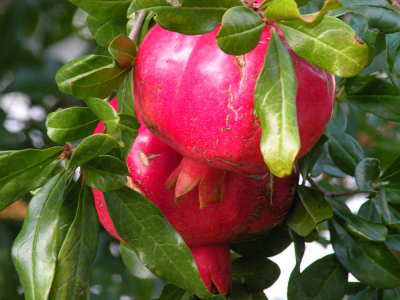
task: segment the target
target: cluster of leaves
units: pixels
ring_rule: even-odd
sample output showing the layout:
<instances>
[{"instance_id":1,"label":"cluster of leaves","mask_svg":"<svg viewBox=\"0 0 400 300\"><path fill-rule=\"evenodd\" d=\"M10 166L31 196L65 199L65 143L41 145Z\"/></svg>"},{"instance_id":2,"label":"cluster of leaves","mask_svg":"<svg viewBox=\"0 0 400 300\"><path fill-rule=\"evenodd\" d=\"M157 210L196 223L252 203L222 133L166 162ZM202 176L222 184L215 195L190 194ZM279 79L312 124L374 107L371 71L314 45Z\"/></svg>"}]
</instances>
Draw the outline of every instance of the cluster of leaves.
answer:
<instances>
[{"instance_id":1,"label":"cluster of leaves","mask_svg":"<svg viewBox=\"0 0 400 300\"><path fill-rule=\"evenodd\" d=\"M297 193L295 204L285 223L260 237L236 243L231 247L237 257L232 263L233 291L230 299L267 299L263 291L271 286L280 275L279 267L267 258L278 254L294 242L296 250L296 263L289 281L288 299L342 299L345 294L353 294L352 299L395 299L400 297L396 286L400 285L400 263L392 251L400 251L400 158L396 152L399 142L393 141L387 133L397 134L400 120L398 60L400 43L399 10L386 0L305 1L283 0L264 0L258 10L243 6L242 1L153 1L133 0L119 1L69 0L81 9L76 14L87 13L86 25L99 46L108 46L108 55L88 55L66 64L57 72L56 81L61 91L84 100L86 106L58 110L48 116L46 123L48 136L55 142L69 144L42 150L31 149L0 152L0 211L26 194L40 188L32 198L24 225L14 244L12 253L27 299L89 299L88 273L98 248L99 226L91 188L102 190L118 233L130 245L121 245L121 252L128 269L137 256L158 277L174 284L165 287L159 299L191 299L212 297L203 285L190 252L183 240L169 224L156 206L143 196L125 186L128 173L125 161L137 133L138 125L132 100L132 74L136 49L154 22L166 29L188 34L205 34L222 24L217 35L217 42L222 50L231 55L243 55L255 47L265 26L274 23L264 66L256 86L255 104L261 123L265 123L263 141L277 141L272 149L265 148L265 160L272 171L281 176L291 170L299 145L299 141L286 145L285 140L299 140L294 110L285 110L289 114L273 121L263 114L263 109L272 101L279 101L283 107L293 107L296 93L296 82L290 56L279 36L283 34L287 43L296 54L344 79L338 79L339 100L328 128L312 151L298 162L304 180ZM300 273L300 267L305 248L304 242L332 243L335 253L318 260ZM367 196L357 215L353 214L344 202L356 192ZM268 156L276 147L289 150L278 155L286 164L276 163ZM343 192L343 178L355 178L357 189ZM316 228L329 229L331 241L323 241ZM268 126L282 126L279 137L269 135ZM117 98L118 114L104 98ZM348 271L360 280L359 284L348 283ZM389 131L376 130L376 124L390 127ZM75 179L78 166L85 175ZM101 120L104 126L91 135ZM283 88L273 89L277 81ZM361 137L368 141L360 146ZM334 17L344 16L345 22ZM324 14L332 9L330 17ZM222 295L212 299L225 299ZM388 78L375 76L387 74Z\"/></svg>"}]
</instances>

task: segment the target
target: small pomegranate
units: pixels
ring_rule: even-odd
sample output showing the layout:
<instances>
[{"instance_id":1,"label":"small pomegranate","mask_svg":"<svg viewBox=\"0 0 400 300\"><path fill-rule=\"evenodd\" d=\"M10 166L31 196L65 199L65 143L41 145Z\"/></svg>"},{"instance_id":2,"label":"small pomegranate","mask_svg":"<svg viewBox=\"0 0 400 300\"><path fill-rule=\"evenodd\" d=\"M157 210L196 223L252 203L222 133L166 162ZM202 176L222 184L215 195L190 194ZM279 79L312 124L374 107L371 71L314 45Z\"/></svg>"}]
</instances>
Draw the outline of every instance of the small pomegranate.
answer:
<instances>
[{"instance_id":1,"label":"small pomegranate","mask_svg":"<svg viewBox=\"0 0 400 300\"><path fill-rule=\"evenodd\" d=\"M216 42L216 37L219 27L208 34L189 36L165 30L156 25L150 31L141 44L135 61L134 84L134 92L135 106L147 127L158 137L187 158L200 164L240 173L254 173L266 171L267 167L260 152L261 127L253 105L254 88L263 64L270 37L270 26L265 27L258 45L250 52L241 56L228 55L221 51ZM297 115L301 144L301 148L297 158L301 157L311 149L323 132L332 112L334 101L334 79L333 75L313 65L296 55L289 49L294 65L298 83L297 100ZM194 168L194 162L180 168Z\"/></svg>"},{"instance_id":2,"label":"small pomegranate","mask_svg":"<svg viewBox=\"0 0 400 300\"><path fill-rule=\"evenodd\" d=\"M227 172L223 179L225 191L218 205L210 205L204 208L199 208L198 187L185 194L177 204L175 200L175 191L166 188L165 183L173 169L177 168L182 160L182 156L168 145L152 134L146 127L142 125L127 160L133 185L158 206L172 226L180 233L189 247L197 264L202 279L210 292L215 293L227 294L230 286L230 270L231 266L230 251L230 244L234 241L239 240L269 229L281 222L290 208L297 183L296 171L289 177L282 179L271 176L268 171L252 175ZM115 229L109 214L101 191L93 190L97 212L101 223L110 234L122 241ZM95 131L100 132L102 127Z\"/></svg>"}]
</instances>

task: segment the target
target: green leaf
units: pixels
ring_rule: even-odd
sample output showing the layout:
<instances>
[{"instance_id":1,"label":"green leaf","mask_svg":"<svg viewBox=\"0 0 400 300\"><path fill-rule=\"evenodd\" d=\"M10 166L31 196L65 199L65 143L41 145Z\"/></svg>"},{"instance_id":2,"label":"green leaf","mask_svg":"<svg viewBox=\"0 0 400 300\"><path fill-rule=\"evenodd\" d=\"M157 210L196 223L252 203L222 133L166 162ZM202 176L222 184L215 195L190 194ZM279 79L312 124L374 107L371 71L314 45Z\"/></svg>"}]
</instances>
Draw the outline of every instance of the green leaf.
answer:
<instances>
[{"instance_id":1,"label":"green leaf","mask_svg":"<svg viewBox=\"0 0 400 300\"><path fill-rule=\"evenodd\" d=\"M189 292L174 285L171 284L167 284L163 289L161 294L159 298L155 298L158 300L191 300L192 293Z\"/></svg>"},{"instance_id":2,"label":"green leaf","mask_svg":"<svg viewBox=\"0 0 400 300\"><path fill-rule=\"evenodd\" d=\"M107 134L96 134L91 136L90 136L83 140L74 151L69 161L68 168L72 168L83 164L88 161L98 156L108 153L111 149L122 147L120 142L119 142L109 135Z\"/></svg>"},{"instance_id":3,"label":"green leaf","mask_svg":"<svg viewBox=\"0 0 400 300\"><path fill-rule=\"evenodd\" d=\"M322 68L339 77L351 77L356 75L362 71L366 65L368 60L368 48L365 43L357 39L354 30L344 22L335 18L325 16L319 24L313 27L306 26L290 20L280 20L278 26L282 31L286 41L294 52L311 63Z\"/></svg>"},{"instance_id":4,"label":"green leaf","mask_svg":"<svg viewBox=\"0 0 400 300\"><path fill-rule=\"evenodd\" d=\"M397 157L383 173L380 177L379 180L379 182L384 182L388 181L390 183L394 183L394 185L399 184L400 184L400 156L398 157ZM0 162L1 164L1 159Z\"/></svg>"},{"instance_id":5,"label":"green leaf","mask_svg":"<svg viewBox=\"0 0 400 300\"><path fill-rule=\"evenodd\" d=\"M359 162L364 159L364 154L363 150L357 141L353 137L346 133L334 132L336 133L329 134L329 139L328 143L329 147L329 152L334 162L339 169L349 175L354 176L356 167Z\"/></svg>"},{"instance_id":6,"label":"green leaf","mask_svg":"<svg viewBox=\"0 0 400 300\"><path fill-rule=\"evenodd\" d=\"M323 6L319 12L305 15L301 15L298 9L298 6L295 0L275 0L268 6L263 15L270 21L292 20L299 23L310 26L314 26L321 22L325 14L330 11L336 9L342 8L343 6L341 2L335 0L331 1L325 1Z\"/></svg>"},{"instance_id":7,"label":"green leaf","mask_svg":"<svg viewBox=\"0 0 400 300\"><path fill-rule=\"evenodd\" d=\"M164 0L151 1L151 2L143 0L134 0L128 10L128 16L137 11L143 9L150 10L156 13L155 21L163 28L167 30L177 32L188 35L204 34L212 31L220 24L223 16L227 9L236 6L242 6L241 0L222 0L218 1L208 0L199 1L195 0L183 0L181 7L175 7L170 5Z\"/></svg>"},{"instance_id":8,"label":"green leaf","mask_svg":"<svg viewBox=\"0 0 400 300\"><path fill-rule=\"evenodd\" d=\"M111 42L108 48L109 52L114 58L117 62L120 68L125 70L131 68L133 64L134 60L136 56L136 46L134 42L128 37L124 35L119 35Z\"/></svg>"},{"instance_id":9,"label":"green leaf","mask_svg":"<svg viewBox=\"0 0 400 300\"><path fill-rule=\"evenodd\" d=\"M357 294L350 298L350 300L366 300L364 299L373 300L379 300L378 293L378 289L368 288L366 289L361 291L357 293Z\"/></svg>"},{"instance_id":10,"label":"green leaf","mask_svg":"<svg viewBox=\"0 0 400 300\"><path fill-rule=\"evenodd\" d=\"M246 290L253 293L262 291L268 288L277 280L280 275L280 270L278 265L272 261L266 258L262 257L250 256L245 257L240 257L232 261L232 276L241 278L241 283L245 286Z\"/></svg>"},{"instance_id":11,"label":"green leaf","mask_svg":"<svg viewBox=\"0 0 400 300\"><path fill-rule=\"evenodd\" d=\"M396 251L400 251L400 234L394 234L392 235L388 235L388 236L385 242L388 247L392 250Z\"/></svg>"},{"instance_id":12,"label":"green leaf","mask_svg":"<svg viewBox=\"0 0 400 300\"><path fill-rule=\"evenodd\" d=\"M298 164L300 171L301 175L305 181L308 175L311 171L313 167L314 166L321 155L323 151L324 145L328 140L328 138L324 133L319 139L317 142L309 152L304 156L298 160Z\"/></svg>"},{"instance_id":13,"label":"green leaf","mask_svg":"<svg viewBox=\"0 0 400 300\"><path fill-rule=\"evenodd\" d=\"M262 32L266 24L260 16L250 8L241 6L243 7L234 7L229 9L224 15L222 21L222 25L219 30L217 36L217 43L221 50L230 55L242 55L249 52L257 46Z\"/></svg>"},{"instance_id":14,"label":"green leaf","mask_svg":"<svg viewBox=\"0 0 400 300\"><path fill-rule=\"evenodd\" d=\"M128 8L132 0L68 0L76 6L84 10L91 15L99 19L109 19L117 17L125 17Z\"/></svg>"},{"instance_id":15,"label":"green leaf","mask_svg":"<svg viewBox=\"0 0 400 300\"><path fill-rule=\"evenodd\" d=\"M314 262L303 271L301 275L301 280L302 288L307 299L324 300L341 300L345 296L348 273L346 269L342 266L334 254L330 254Z\"/></svg>"},{"instance_id":16,"label":"green leaf","mask_svg":"<svg viewBox=\"0 0 400 300\"><path fill-rule=\"evenodd\" d=\"M27 215L22 229L15 241L12 250L13 260L20 277L24 289L24 293L27 300L40 299L47 299L54 276L56 265L57 247L59 240L58 215L61 203L64 196L68 174L68 172L64 171L55 176L45 184L41 190L33 197L30 203Z\"/></svg>"},{"instance_id":17,"label":"green leaf","mask_svg":"<svg viewBox=\"0 0 400 300\"><path fill-rule=\"evenodd\" d=\"M101 120L104 124L109 134L112 134L117 128L119 124L119 117L117 113L113 107L107 102L101 99L95 98L89 98L84 100L87 105L97 118ZM94 129L93 129L91 133L93 133Z\"/></svg>"},{"instance_id":18,"label":"green leaf","mask_svg":"<svg viewBox=\"0 0 400 300\"><path fill-rule=\"evenodd\" d=\"M133 86L132 81L133 83L132 75L133 77L133 71L130 71L129 76L127 76L118 88L117 95L116 94L118 105L118 112L123 114L127 114L133 117L137 118L136 113L134 106L133 91Z\"/></svg>"},{"instance_id":19,"label":"green leaf","mask_svg":"<svg viewBox=\"0 0 400 300\"><path fill-rule=\"evenodd\" d=\"M288 284L287 295L288 300L306 300L305 295L302 286L300 269L301 261L304 255L305 247L304 238L299 236L294 232L290 232L294 243L296 259L296 264L290 276Z\"/></svg>"},{"instance_id":20,"label":"green leaf","mask_svg":"<svg viewBox=\"0 0 400 300\"><path fill-rule=\"evenodd\" d=\"M149 269L156 276L195 293L197 295L202 298L209 298L210 296L201 279L193 258L189 249L185 244L182 238L173 228L168 222L156 205L140 194L124 186L122 189L116 191L104 193L106 204L112 220L119 235L133 248L140 259Z\"/></svg>"},{"instance_id":21,"label":"green leaf","mask_svg":"<svg viewBox=\"0 0 400 300\"><path fill-rule=\"evenodd\" d=\"M398 287L390 289L387 289L383 291L383 295L382 300L387 300L400 299L400 291Z\"/></svg>"},{"instance_id":22,"label":"green leaf","mask_svg":"<svg viewBox=\"0 0 400 300\"><path fill-rule=\"evenodd\" d=\"M316 226L320 222L326 219L331 218L333 214L332 207L326 199L324 193L319 190L312 188L304 186L298 186L297 193L298 197L295 202L293 207L288 217L286 222L289 227L294 231L301 236L307 236Z\"/></svg>"},{"instance_id":23,"label":"green leaf","mask_svg":"<svg viewBox=\"0 0 400 300\"><path fill-rule=\"evenodd\" d=\"M391 34L388 34L384 37L386 37L386 44L387 68L389 77L391 80L394 86L396 87L398 95L400 95L400 81L399 76L396 72L395 66L397 55L400 49L400 29L399 27L399 32Z\"/></svg>"},{"instance_id":24,"label":"green leaf","mask_svg":"<svg viewBox=\"0 0 400 300\"><path fill-rule=\"evenodd\" d=\"M337 102L334 107L334 109L330 120L326 129L326 134L337 132L341 133L345 131L346 131L347 125L347 117L342 106L341 106L339 102Z\"/></svg>"},{"instance_id":25,"label":"green leaf","mask_svg":"<svg viewBox=\"0 0 400 300\"><path fill-rule=\"evenodd\" d=\"M345 204L337 200L333 199L328 199L329 203L332 205L335 215L345 222L344 226L348 231L357 236L374 242L381 242L385 240L387 236L388 232L387 228L382 224L378 224L372 223L368 221L353 214Z\"/></svg>"},{"instance_id":26,"label":"green leaf","mask_svg":"<svg viewBox=\"0 0 400 300\"><path fill-rule=\"evenodd\" d=\"M362 39L369 47L369 50L373 50L373 47L372 47L375 42L378 35L378 32L371 30L369 27L367 19L364 16L356 14L351 14L350 16L350 20L349 24L355 31L358 37Z\"/></svg>"},{"instance_id":27,"label":"green leaf","mask_svg":"<svg viewBox=\"0 0 400 300\"><path fill-rule=\"evenodd\" d=\"M93 188L103 191L109 191L118 189L122 187L126 184L126 178L129 172L125 163L114 157L107 155L101 155L83 164L82 168L85 174L85 180L86 184Z\"/></svg>"},{"instance_id":28,"label":"green leaf","mask_svg":"<svg viewBox=\"0 0 400 300\"><path fill-rule=\"evenodd\" d=\"M93 194L87 186L82 185L80 191L78 201L78 206L75 217L69 228L57 257L57 266L49 300L68 299L89 299L89 273L91 264L95 257L97 250L100 228L96 210L94 204Z\"/></svg>"},{"instance_id":29,"label":"green leaf","mask_svg":"<svg viewBox=\"0 0 400 300\"><path fill-rule=\"evenodd\" d=\"M79 140L88 136L92 134L99 122L99 118L93 113L91 109L83 107L71 107L73 108L62 109L50 114L46 121L47 135L54 141L59 143L68 142Z\"/></svg>"},{"instance_id":30,"label":"green leaf","mask_svg":"<svg viewBox=\"0 0 400 300\"><path fill-rule=\"evenodd\" d=\"M119 131L120 139L124 142L124 146L121 150L122 154L122 161L126 161L127 158L132 147L134 141L138 134L138 130L140 126L140 124L138 120L134 117L130 115L126 114L120 114L119 113L120 121Z\"/></svg>"},{"instance_id":31,"label":"green leaf","mask_svg":"<svg viewBox=\"0 0 400 300\"><path fill-rule=\"evenodd\" d=\"M273 174L279 177L283 177L291 174L294 162L300 148L300 140L297 122L296 107L297 82L291 57L279 37L274 28L271 32L271 38L267 50L264 64L257 80L254 92L254 105L262 127L261 150L264 160Z\"/></svg>"},{"instance_id":32,"label":"green leaf","mask_svg":"<svg viewBox=\"0 0 400 300\"><path fill-rule=\"evenodd\" d=\"M120 250L121 256L125 266L130 272L130 273L136 277L149 280L152 280L159 279L151 273L143 264L137 256L135 252L130 246L126 244L121 242L120 245Z\"/></svg>"},{"instance_id":33,"label":"green leaf","mask_svg":"<svg viewBox=\"0 0 400 300\"><path fill-rule=\"evenodd\" d=\"M376 191L373 184L378 178L380 174L380 160L373 158L365 158L358 164L355 170L355 179L358 186L361 190L365 191L374 192Z\"/></svg>"},{"instance_id":34,"label":"green leaf","mask_svg":"<svg viewBox=\"0 0 400 300\"><path fill-rule=\"evenodd\" d=\"M346 99L360 108L366 111L379 116L385 119L397 122L400 122L400 107L398 104L400 101L400 96L394 86L383 79L377 78L368 78L367 76L368 82L366 83L360 82L361 87L348 93ZM364 80L367 78L360 78L360 80Z\"/></svg>"},{"instance_id":35,"label":"green leaf","mask_svg":"<svg viewBox=\"0 0 400 300\"><path fill-rule=\"evenodd\" d=\"M87 25L92 35L99 46L103 47L107 46L118 36L125 33L125 28L127 23L127 19L120 16L115 18L107 19L98 19L90 15L87 18Z\"/></svg>"},{"instance_id":36,"label":"green leaf","mask_svg":"<svg viewBox=\"0 0 400 300\"><path fill-rule=\"evenodd\" d=\"M398 9L391 5L389 1L381 0L341 0L344 6L344 8L336 10L330 14L332 15L330 16L337 17L347 13L354 13L359 14L365 16L368 20L370 27L375 28L384 33L392 33L400 31L400 22L399 24L400 13Z\"/></svg>"},{"instance_id":37,"label":"green leaf","mask_svg":"<svg viewBox=\"0 0 400 300\"><path fill-rule=\"evenodd\" d=\"M400 227L400 214L396 210L392 209L388 203L388 199L386 193L386 188L382 188L379 194L377 203L382 215L383 219L387 225L391 227L396 228Z\"/></svg>"},{"instance_id":38,"label":"green leaf","mask_svg":"<svg viewBox=\"0 0 400 300\"><path fill-rule=\"evenodd\" d=\"M362 204L358 211L357 215L362 218L372 223L381 223L381 217L379 212L375 206L374 202L371 200L369 200Z\"/></svg>"},{"instance_id":39,"label":"green leaf","mask_svg":"<svg viewBox=\"0 0 400 300\"><path fill-rule=\"evenodd\" d=\"M250 238L245 240L237 241L231 245L231 249L237 253L243 256L252 256L271 257L276 255L280 253L288 247L292 242L292 240L289 234L288 226L278 226L266 233L261 236Z\"/></svg>"},{"instance_id":40,"label":"green leaf","mask_svg":"<svg viewBox=\"0 0 400 300\"><path fill-rule=\"evenodd\" d=\"M45 150L29 149L9 153L0 157L0 211L2 210L27 193L40 187L45 179L49 177L54 168L54 164L52 164L65 149L61 147L53 147Z\"/></svg>"},{"instance_id":41,"label":"green leaf","mask_svg":"<svg viewBox=\"0 0 400 300\"><path fill-rule=\"evenodd\" d=\"M114 59L110 57L97 55L87 55L71 61L60 68L56 75L56 81L60 90L64 93L73 95L78 98L85 99L92 97L104 99L108 97L120 84L128 74L129 72L120 68Z\"/></svg>"},{"instance_id":42,"label":"green leaf","mask_svg":"<svg viewBox=\"0 0 400 300\"><path fill-rule=\"evenodd\" d=\"M350 272L359 280L374 287L383 288L389 288L394 287L400 284L400 264L398 260L384 243L371 242L365 239L354 236L350 234L335 220L331 219L330 224L329 223L333 248L337 257L344 267Z\"/></svg>"}]
</instances>

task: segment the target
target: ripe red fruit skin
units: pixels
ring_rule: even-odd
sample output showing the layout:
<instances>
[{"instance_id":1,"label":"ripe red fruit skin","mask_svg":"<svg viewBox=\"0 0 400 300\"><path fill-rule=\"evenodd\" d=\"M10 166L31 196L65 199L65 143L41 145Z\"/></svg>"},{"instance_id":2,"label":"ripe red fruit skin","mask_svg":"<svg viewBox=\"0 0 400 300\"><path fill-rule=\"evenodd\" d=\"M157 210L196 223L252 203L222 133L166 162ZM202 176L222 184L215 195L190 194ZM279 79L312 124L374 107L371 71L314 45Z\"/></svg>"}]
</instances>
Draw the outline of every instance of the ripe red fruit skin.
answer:
<instances>
[{"instance_id":1,"label":"ripe red fruit skin","mask_svg":"<svg viewBox=\"0 0 400 300\"><path fill-rule=\"evenodd\" d=\"M270 27L266 26L255 49L243 56L237 57L225 54L218 47L216 40L217 28L208 34L193 36L187 36L165 30L156 25L149 32L140 46L135 62L134 83L135 106L147 127L157 136L184 156L199 163L235 172L254 173L265 171L267 167L260 152L261 126L255 112L253 102L254 87L263 63L270 36ZM298 82L297 103L297 114L301 143L301 149L297 157L301 157L311 149L323 132L326 125L330 118L334 102L334 80L333 75L307 62L290 51L293 61Z\"/></svg>"},{"instance_id":2,"label":"ripe red fruit skin","mask_svg":"<svg viewBox=\"0 0 400 300\"><path fill-rule=\"evenodd\" d=\"M207 288L214 293L228 294L230 284L230 244L234 241L239 240L269 229L281 222L290 208L297 182L297 174L283 179L277 178L271 180L268 171L260 174L246 175L231 172L227 172L224 181L225 191L221 200L220 204L210 205L203 209L199 208L198 188L194 189L180 199L179 203L174 203L174 190L170 190L165 187L165 182L171 173L179 164L182 159L180 154L152 134L146 127L142 125L127 160L133 184L153 202L157 205L171 224L181 235L189 247L198 266L200 274ZM100 221L107 231L115 237L123 241L116 231L106 207L102 192L93 189L96 207Z\"/></svg>"}]
</instances>

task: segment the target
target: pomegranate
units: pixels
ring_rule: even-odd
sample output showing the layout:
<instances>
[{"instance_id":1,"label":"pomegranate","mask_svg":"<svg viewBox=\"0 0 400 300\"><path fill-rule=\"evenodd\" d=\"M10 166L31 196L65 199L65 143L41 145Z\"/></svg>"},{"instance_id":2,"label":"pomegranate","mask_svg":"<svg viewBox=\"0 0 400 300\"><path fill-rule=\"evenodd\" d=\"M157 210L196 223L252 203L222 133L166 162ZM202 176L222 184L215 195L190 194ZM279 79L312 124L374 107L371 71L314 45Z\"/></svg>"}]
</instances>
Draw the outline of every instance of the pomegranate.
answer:
<instances>
[{"instance_id":1,"label":"pomegranate","mask_svg":"<svg viewBox=\"0 0 400 300\"><path fill-rule=\"evenodd\" d=\"M268 171L256 174L241 174L228 171L223 178L225 191L218 205L210 205L203 209L199 208L199 203L197 187L184 195L178 203L174 203L175 191L166 188L164 184L170 175L172 169L176 169L182 161L182 156L168 145L156 137L142 124L137 137L128 157L127 162L133 185L158 206L172 226L179 232L189 247L195 260L204 283L210 292L215 293L227 294L230 286L230 244L234 241L239 240L269 229L281 222L287 213L291 205L297 183L297 176L295 171L291 176L282 179L271 176ZM110 234L123 241L116 231L107 210L102 192L93 189L96 207L101 223ZM101 132L104 127L100 126L95 133Z\"/></svg>"},{"instance_id":2,"label":"pomegranate","mask_svg":"<svg viewBox=\"0 0 400 300\"><path fill-rule=\"evenodd\" d=\"M240 173L254 173L266 171L267 167L260 152L261 127L253 105L254 91L255 84L263 64L270 37L270 26L265 27L259 43L251 52L241 56L230 56L221 51L216 42L216 37L219 27L207 34L190 36L164 30L156 24L146 36L139 48L135 63L134 82L134 96L136 108L146 126L158 137L185 157L199 164ZM298 82L297 103L297 117L301 144L301 148L297 158L301 157L311 149L323 132L332 112L334 101L334 75L313 65L296 55L289 49L293 61ZM195 163L183 164L179 169L193 168ZM220 170L217 182L222 182L223 175ZM177 190L190 189L184 186ZM185 173L197 173L189 170ZM219 185L213 191L219 190Z\"/></svg>"}]
</instances>

